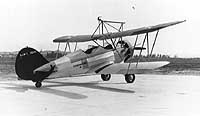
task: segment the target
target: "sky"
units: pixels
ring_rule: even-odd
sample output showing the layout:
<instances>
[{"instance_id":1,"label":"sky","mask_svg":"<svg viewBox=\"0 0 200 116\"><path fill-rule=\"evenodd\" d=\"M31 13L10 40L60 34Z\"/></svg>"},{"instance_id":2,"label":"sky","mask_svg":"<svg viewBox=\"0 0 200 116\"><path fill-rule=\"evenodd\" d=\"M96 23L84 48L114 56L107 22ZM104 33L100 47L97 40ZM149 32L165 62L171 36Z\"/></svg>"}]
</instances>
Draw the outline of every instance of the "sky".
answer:
<instances>
[{"instance_id":1,"label":"sky","mask_svg":"<svg viewBox=\"0 0 200 116\"><path fill-rule=\"evenodd\" d=\"M173 21L188 20L184 23L167 28L165 28L159 32L158 40L154 49L154 53L166 54L171 56L190 57L200 57L200 40L199 35L200 17L199 13L200 9L199 5L200 1L196 0L1 0L0 3L0 51L17 51L24 47L29 46L39 50L56 50L58 45L52 42L55 38L66 35L92 34L97 26L98 24L97 17L102 15L102 19L121 21L125 21L124 30L159 24ZM86 48L89 43L79 44L78 48ZM127 37L132 43L135 37ZM153 33L151 39L153 41ZM134 6L135 9L131 8Z\"/></svg>"}]
</instances>

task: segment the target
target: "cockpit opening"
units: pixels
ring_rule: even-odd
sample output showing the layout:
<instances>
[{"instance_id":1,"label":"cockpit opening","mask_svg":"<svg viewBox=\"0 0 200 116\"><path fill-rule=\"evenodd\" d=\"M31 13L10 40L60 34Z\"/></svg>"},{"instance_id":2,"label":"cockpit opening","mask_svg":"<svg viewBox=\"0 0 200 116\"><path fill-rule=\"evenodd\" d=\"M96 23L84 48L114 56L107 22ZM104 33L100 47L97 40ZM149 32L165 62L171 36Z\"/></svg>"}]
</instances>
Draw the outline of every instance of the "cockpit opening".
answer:
<instances>
[{"instance_id":1,"label":"cockpit opening","mask_svg":"<svg viewBox=\"0 0 200 116\"><path fill-rule=\"evenodd\" d=\"M110 49L108 50L113 49L113 46L110 44L109 44L105 46L104 49Z\"/></svg>"},{"instance_id":2,"label":"cockpit opening","mask_svg":"<svg viewBox=\"0 0 200 116\"><path fill-rule=\"evenodd\" d=\"M84 52L84 53L89 54L93 53L91 52L98 48L98 46L92 46L85 51Z\"/></svg>"},{"instance_id":3,"label":"cockpit opening","mask_svg":"<svg viewBox=\"0 0 200 116\"><path fill-rule=\"evenodd\" d=\"M90 45L87 50L83 51L85 52L83 53L90 54L96 50L96 49L101 47L102 48L108 50L112 50L113 48L114 47L110 44L106 45L105 47L97 46Z\"/></svg>"}]
</instances>

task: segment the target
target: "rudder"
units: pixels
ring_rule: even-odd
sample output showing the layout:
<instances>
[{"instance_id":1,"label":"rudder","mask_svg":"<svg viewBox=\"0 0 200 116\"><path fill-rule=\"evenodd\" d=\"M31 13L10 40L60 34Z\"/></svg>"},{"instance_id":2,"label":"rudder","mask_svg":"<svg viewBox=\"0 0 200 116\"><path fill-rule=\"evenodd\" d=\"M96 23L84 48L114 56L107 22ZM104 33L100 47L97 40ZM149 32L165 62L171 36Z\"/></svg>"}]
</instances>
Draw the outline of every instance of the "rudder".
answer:
<instances>
[{"instance_id":1,"label":"rudder","mask_svg":"<svg viewBox=\"0 0 200 116\"><path fill-rule=\"evenodd\" d=\"M39 52L32 48L28 47L21 49L18 54L16 58L15 67L15 71L19 78L26 80L38 81L37 80L37 79L33 72L35 69L49 62L49 61L46 60Z\"/></svg>"}]
</instances>

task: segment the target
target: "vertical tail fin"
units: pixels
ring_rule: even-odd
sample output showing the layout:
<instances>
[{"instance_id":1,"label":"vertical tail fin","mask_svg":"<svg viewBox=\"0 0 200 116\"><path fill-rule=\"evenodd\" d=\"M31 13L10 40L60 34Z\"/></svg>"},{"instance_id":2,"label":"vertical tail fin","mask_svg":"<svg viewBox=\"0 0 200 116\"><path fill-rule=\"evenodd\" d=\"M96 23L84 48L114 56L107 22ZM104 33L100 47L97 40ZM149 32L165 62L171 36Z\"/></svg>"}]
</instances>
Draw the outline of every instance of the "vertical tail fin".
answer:
<instances>
[{"instance_id":1,"label":"vertical tail fin","mask_svg":"<svg viewBox=\"0 0 200 116\"><path fill-rule=\"evenodd\" d=\"M34 70L39 67L49 62L39 53L39 52L32 48L28 47L21 49L18 54L16 58L15 67L15 71L19 78L26 80L30 80L35 81L37 80L37 77L34 75L33 70Z\"/></svg>"}]
</instances>

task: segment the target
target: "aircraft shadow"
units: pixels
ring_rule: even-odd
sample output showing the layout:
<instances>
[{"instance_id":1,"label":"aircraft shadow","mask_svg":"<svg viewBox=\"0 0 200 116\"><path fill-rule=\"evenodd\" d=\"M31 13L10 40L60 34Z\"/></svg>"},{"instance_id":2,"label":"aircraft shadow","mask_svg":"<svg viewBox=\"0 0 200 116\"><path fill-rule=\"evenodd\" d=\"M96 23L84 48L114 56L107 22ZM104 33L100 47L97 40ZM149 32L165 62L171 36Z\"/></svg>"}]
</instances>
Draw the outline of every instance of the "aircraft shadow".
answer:
<instances>
[{"instance_id":1,"label":"aircraft shadow","mask_svg":"<svg viewBox=\"0 0 200 116\"><path fill-rule=\"evenodd\" d=\"M29 90L34 90L39 91L44 93L53 94L59 96L68 98L73 99L84 99L88 97L88 96L82 94L71 92L64 91L51 88L46 87L38 88L34 87L36 86L23 85L25 84L21 85L23 84L6 83L2 83L4 84L11 85L11 87L3 87L3 88L16 91L17 92L25 92Z\"/></svg>"},{"instance_id":2,"label":"aircraft shadow","mask_svg":"<svg viewBox=\"0 0 200 116\"><path fill-rule=\"evenodd\" d=\"M43 87L52 87L67 86L75 86L88 88L93 89L95 89L109 91L113 92L126 93L135 93L135 91L123 89L116 88L110 87L100 86L98 82L100 81L94 81L83 83L66 82L51 81L44 81L48 83L52 83L55 85L47 85Z\"/></svg>"},{"instance_id":3,"label":"aircraft shadow","mask_svg":"<svg viewBox=\"0 0 200 116\"><path fill-rule=\"evenodd\" d=\"M67 98L74 99L84 99L88 98L88 96L78 93L71 92L60 90L59 90L53 87L71 86L83 87L86 88L102 90L107 91L123 93L135 93L135 91L122 89L117 88L109 87L100 86L98 82L100 81L94 81L83 83L66 82L50 81L44 81L44 83L42 87L41 88L37 88L33 85L18 84L14 83L0 83L3 84L11 85L8 87L3 87L3 88L16 91L17 92L25 92L29 90L33 90L41 92L55 95ZM49 85L45 85L45 83L52 83Z\"/></svg>"}]
</instances>

